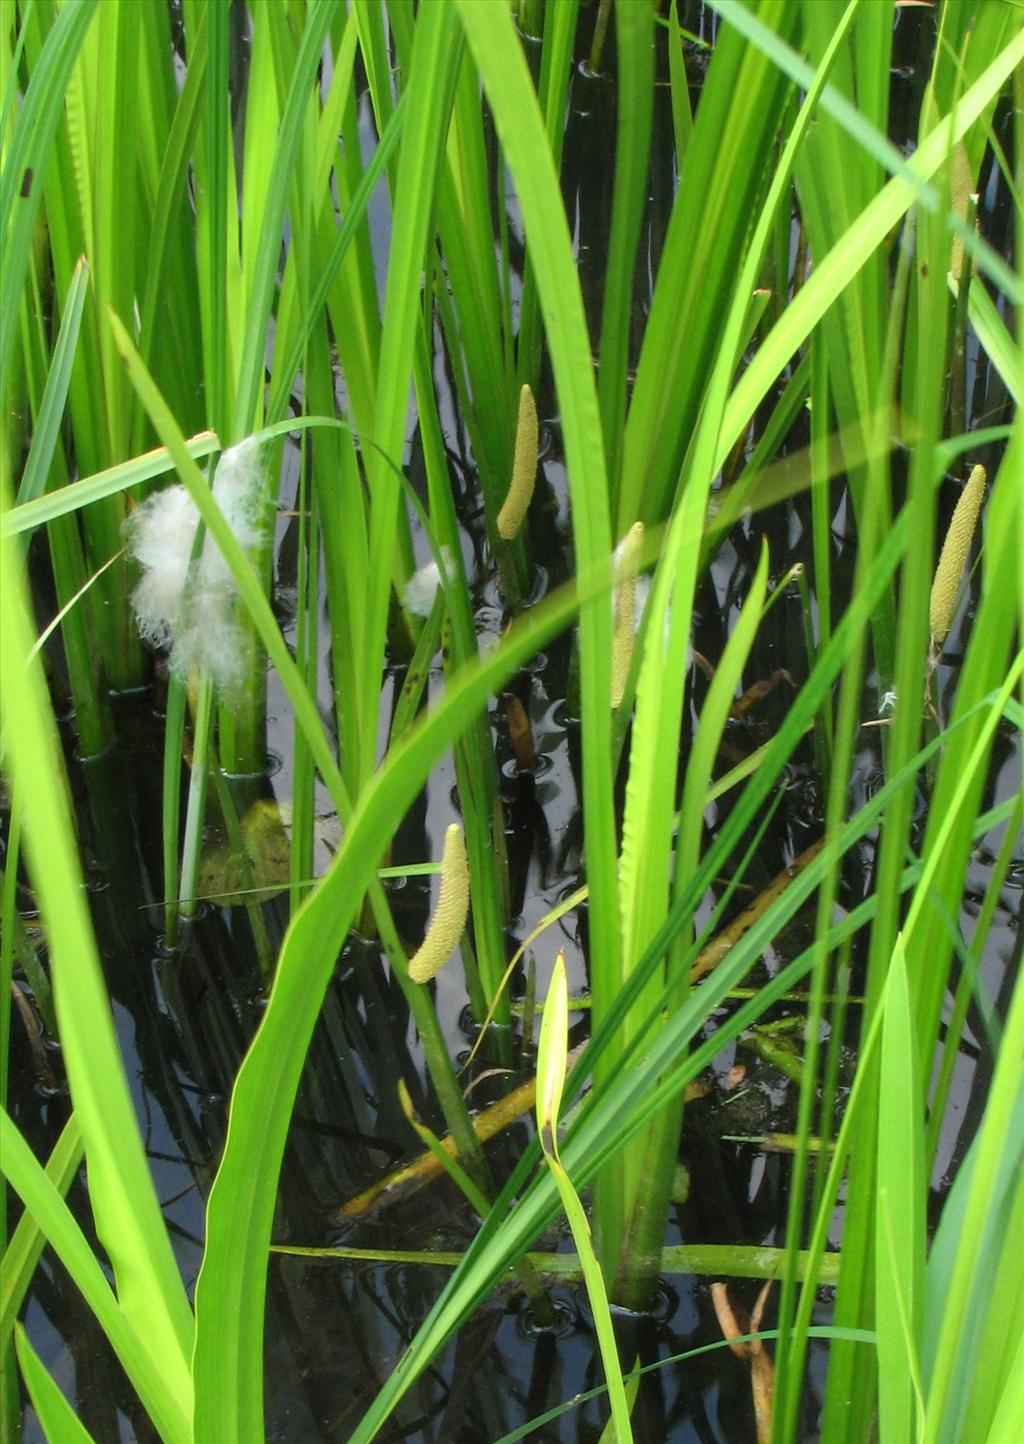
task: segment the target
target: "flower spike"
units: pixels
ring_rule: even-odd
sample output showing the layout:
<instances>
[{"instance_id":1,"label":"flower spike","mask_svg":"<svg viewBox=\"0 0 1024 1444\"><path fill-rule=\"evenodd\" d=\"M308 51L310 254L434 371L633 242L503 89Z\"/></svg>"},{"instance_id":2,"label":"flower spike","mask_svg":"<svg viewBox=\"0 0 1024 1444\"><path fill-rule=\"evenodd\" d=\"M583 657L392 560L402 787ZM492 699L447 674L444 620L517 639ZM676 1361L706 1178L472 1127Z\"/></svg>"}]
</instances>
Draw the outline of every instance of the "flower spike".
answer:
<instances>
[{"instance_id":1,"label":"flower spike","mask_svg":"<svg viewBox=\"0 0 1024 1444\"><path fill-rule=\"evenodd\" d=\"M500 537L507 541L513 540L518 533L529 507L535 484L538 456L538 423L535 401L529 385L523 385L520 398L512 477L508 493L497 517L497 529Z\"/></svg>"},{"instance_id":2,"label":"flower spike","mask_svg":"<svg viewBox=\"0 0 1024 1444\"><path fill-rule=\"evenodd\" d=\"M456 823L449 826L446 833L442 860L441 883L437 906L422 944L409 963L409 977L413 982L425 984L433 979L458 945L466 925L469 903L469 878L468 865L461 826Z\"/></svg>"},{"instance_id":3,"label":"flower spike","mask_svg":"<svg viewBox=\"0 0 1024 1444\"><path fill-rule=\"evenodd\" d=\"M947 531L934 577L930 598L930 629L935 642L940 645L944 642L952 623L960 581L970 550L984 495L986 472L983 466L975 465L955 508Z\"/></svg>"}]
</instances>

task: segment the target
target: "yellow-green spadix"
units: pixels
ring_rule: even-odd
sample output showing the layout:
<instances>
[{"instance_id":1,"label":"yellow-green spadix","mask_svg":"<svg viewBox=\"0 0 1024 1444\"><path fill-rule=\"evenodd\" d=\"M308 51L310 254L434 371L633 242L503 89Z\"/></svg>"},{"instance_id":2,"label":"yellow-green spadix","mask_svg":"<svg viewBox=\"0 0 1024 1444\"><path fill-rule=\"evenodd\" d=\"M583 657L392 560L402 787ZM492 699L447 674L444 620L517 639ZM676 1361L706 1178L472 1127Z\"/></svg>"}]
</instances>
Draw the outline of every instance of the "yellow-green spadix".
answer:
<instances>
[{"instance_id":1,"label":"yellow-green spadix","mask_svg":"<svg viewBox=\"0 0 1024 1444\"><path fill-rule=\"evenodd\" d=\"M974 189L972 172L968 152L961 141L954 147L950 160L951 169L950 180L950 207L952 212L966 223L970 222L972 209L977 206L978 196ZM950 273L957 282L961 280L965 249L961 235L955 235L952 246Z\"/></svg>"},{"instance_id":2,"label":"yellow-green spadix","mask_svg":"<svg viewBox=\"0 0 1024 1444\"><path fill-rule=\"evenodd\" d=\"M617 548L615 554L617 581L614 594L613 656L612 667L612 707L617 708L622 702L630 670L634 645L636 609L636 581L644 530L643 523L637 522L630 529Z\"/></svg>"},{"instance_id":3,"label":"yellow-green spadix","mask_svg":"<svg viewBox=\"0 0 1024 1444\"><path fill-rule=\"evenodd\" d=\"M529 385L523 385L520 397L512 477L508 492L497 518L497 531L503 540L513 540L518 533L529 507L535 484L538 456L538 422L535 402Z\"/></svg>"},{"instance_id":4,"label":"yellow-green spadix","mask_svg":"<svg viewBox=\"0 0 1024 1444\"><path fill-rule=\"evenodd\" d=\"M983 465L975 465L954 510L941 551L930 595L930 630L937 644L944 643L952 623L960 580L968 558L984 495L986 475Z\"/></svg>"},{"instance_id":5,"label":"yellow-green spadix","mask_svg":"<svg viewBox=\"0 0 1024 1444\"><path fill-rule=\"evenodd\" d=\"M469 872L462 830L457 823L447 828L442 859L441 882L437 905L423 942L409 964L409 976L412 981L425 984L433 979L458 945L466 925L469 903Z\"/></svg>"}]
</instances>

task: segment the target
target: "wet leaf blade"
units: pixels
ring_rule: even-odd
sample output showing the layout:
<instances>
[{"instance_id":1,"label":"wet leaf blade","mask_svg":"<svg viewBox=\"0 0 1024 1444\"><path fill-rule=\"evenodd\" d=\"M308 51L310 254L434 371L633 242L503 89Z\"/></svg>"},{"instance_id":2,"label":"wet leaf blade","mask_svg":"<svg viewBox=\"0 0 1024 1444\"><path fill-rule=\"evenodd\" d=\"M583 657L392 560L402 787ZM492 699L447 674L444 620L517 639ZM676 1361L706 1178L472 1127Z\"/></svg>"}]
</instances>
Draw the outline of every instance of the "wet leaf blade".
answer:
<instances>
[{"instance_id":1,"label":"wet leaf blade","mask_svg":"<svg viewBox=\"0 0 1024 1444\"><path fill-rule=\"evenodd\" d=\"M18 1223L5 1250L2 1282L0 1286L0 1345L6 1344L31 1282L32 1275L46 1239L31 1213L26 1211ZM82 1163L83 1151L80 1132L73 1112L61 1132L46 1165L45 1174L63 1198Z\"/></svg>"},{"instance_id":2,"label":"wet leaf blade","mask_svg":"<svg viewBox=\"0 0 1024 1444\"><path fill-rule=\"evenodd\" d=\"M614 1426L619 1444L632 1444L633 1437L630 1424L631 1404L626 1394L607 1294L600 1265L594 1252L589 1225L584 1209L569 1176L555 1155L549 1152L546 1158L575 1242L592 1312L608 1388Z\"/></svg>"},{"instance_id":3,"label":"wet leaf blade","mask_svg":"<svg viewBox=\"0 0 1024 1444\"><path fill-rule=\"evenodd\" d=\"M185 1444L191 1437L188 1421L191 1411L191 1398L175 1392L170 1360L153 1352L119 1303L89 1243L60 1193L36 1159L5 1109L0 1112L0 1140L4 1174L83 1295L149 1413L167 1440ZM158 1326L155 1308L148 1316L136 1313L141 1328Z\"/></svg>"},{"instance_id":4,"label":"wet leaf blade","mask_svg":"<svg viewBox=\"0 0 1024 1444\"><path fill-rule=\"evenodd\" d=\"M538 1128L548 1150L557 1154L557 1136L560 1104L565 1080L568 1046L568 992L564 956L560 951L556 960L543 1011L538 1047L536 1109Z\"/></svg>"},{"instance_id":5,"label":"wet leaf blade","mask_svg":"<svg viewBox=\"0 0 1024 1444\"><path fill-rule=\"evenodd\" d=\"M18 1361L34 1407L48 1439L61 1441L65 1444L94 1444L93 1437L83 1425L35 1351L20 1323L15 1330L15 1343Z\"/></svg>"},{"instance_id":6,"label":"wet leaf blade","mask_svg":"<svg viewBox=\"0 0 1024 1444\"><path fill-rule=\"evenodd\" d=\"M69 805L70 792L39 658L26 662L32 650L32 631L21 571L6 540L0 565L0 621L5 641L0 653L7 758L20 797L31 797L32 806L25 819L25 854L49 938L54 995L64 1057L90 1169L90 1193L98 1233L113 1263L124 1310L162 1374L161 1389L170 1403L163 1408L187 1417L191 1410L192 1316L162 1218L126 1080L89 913Z\"/></svg>"},{"instance_id":7,"label":"wet leaf blade","mask_svg":"<svg viewBox=\"0 0 1024 1444\"><path fill-rule=\"evenodd\" d=\"M905 960L902 939L898 939L888 981L882 1033L878 1133L878 1175L876 1213L876 1286L879 1369L879 1416L883 1437L910 1437L917 1377L924 1239L921 1176L921 1128L917 1117L916 1061Z\"/></svg>"}]
</instances>

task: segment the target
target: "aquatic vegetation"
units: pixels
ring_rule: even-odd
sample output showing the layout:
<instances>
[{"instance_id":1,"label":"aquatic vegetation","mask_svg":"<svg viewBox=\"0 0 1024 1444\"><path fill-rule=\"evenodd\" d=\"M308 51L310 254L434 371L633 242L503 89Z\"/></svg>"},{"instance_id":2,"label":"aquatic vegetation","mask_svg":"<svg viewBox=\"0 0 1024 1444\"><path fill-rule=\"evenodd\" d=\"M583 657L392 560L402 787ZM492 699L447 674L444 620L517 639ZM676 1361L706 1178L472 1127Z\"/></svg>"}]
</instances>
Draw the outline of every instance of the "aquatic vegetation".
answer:
<instances>
[{"instance_id":1,"label":"aquatic vegetation","mask_svg":"<svg viewBox=\"0 0 1024 1444\"><path fill-rule=\"evenodd\" d=\"M995 939L1020 875L1022 689L1020 345L1004 318L1019 309L1024 33L1013 5L952 0L920 16L841 0L714 0L710 5L517 0L239 5L36 0L4 11L2 386L3 768L8 787L0 982L2 1085L42 979L59 1035L33 1053L64 1073L74 1115L48 1158L15 1107L2 1113L4 1174L17 1197L0 1341L51 1438L85 1432L18 1319L46 1242L85 1299L159 1437L198 1444L263 1440L282 1362L264 1341L290 1186L351 1227L332 1168L359 1199L421 1144L469 1202L473 1228L416 1297L416 1330L359 1334L368 1385L338 1428L358 1442L419 1419L437 1360L512 1278L540 1328L554 1328L544 1231L569 1218L619 1436L659 1437L646 1371L699 1365L645 1355L613 1308L648 1314L670 1268L779 1279L749 1315L721 1288L718 1363L743 1349L745 1426L772 1440L888 1441L1004 1440L1017 1407L1024 995ZM664 1247L681 1199L678 1167L707 1090L727 1115L746 1043L786 1104L786 1149L760 1161L777 1197L746 1239ZM152 1052L138 1077L190 1080L187 1104L158 1104L202 1204L194 1239L161 1204L114 1012ZM160 834L150 836L109 767L127 704L143 687ZM988 1083L952 1148L954 1075L969 1065ZM478 1436L521 1437L537 1420L503 1415L480 1384ZM909 83L893 56L910 26L929 68ZM607 113L606 128L585 166L571 131ZM130 967L96 939L116 905ZM475 1045L461 1077L451 1041L460 1027ZM41 915L46 970L19 909ZM419 878L441 871L434 919ZM509 1130L534 1099L537 1128ZM195 1041L209 1014L213 1060Z\"/></svg>"}]
</instances>

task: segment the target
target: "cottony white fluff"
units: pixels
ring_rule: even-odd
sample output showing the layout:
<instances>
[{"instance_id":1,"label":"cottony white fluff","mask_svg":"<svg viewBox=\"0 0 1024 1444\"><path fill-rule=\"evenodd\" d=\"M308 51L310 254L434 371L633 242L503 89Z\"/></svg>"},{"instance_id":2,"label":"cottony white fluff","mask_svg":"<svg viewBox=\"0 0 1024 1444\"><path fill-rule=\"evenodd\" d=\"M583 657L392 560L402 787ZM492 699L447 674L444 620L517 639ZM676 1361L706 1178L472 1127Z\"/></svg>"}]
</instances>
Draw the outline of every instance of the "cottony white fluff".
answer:
<instances>
[{"instance_id":1,"label":"cottony white fluff","mask_svg":"<svg viewBox=\"0 0 1024 1444\"><path fill-rule=\"evenodd\" d=\"M152 494L129 518L125 525L127 547L142 567L142 576L131 598L141 636L159 648L171 641L177 623L190 565L198 518L196 510L184 486L174 485Z\"/></svg>"},{"instance_id":2,"label":"cottony white fluff","mask_svg":"<svg viewBox=\"0 0 1024 1444\"><path fill-rule=\"evenodd\" d=\"M199 517L186 488L176 484L150 496L126 523L127 546L142 568L142 576L131 598L141 636L156 646L171 645L171 669L182 678L196 670L203 672L223 691L236 690L245 679L247 658L244 632L235 619L236 586L215 542L206 537L199 560L191 560ZM240 545L251 553L263 537L263 496L258 444L249 439L223 452L214 481L213 496Z\"/></svg>"},{"instance_id":3,"label":"cottony white fluff","mask_svg":"<svg viewBox=\"0 0 1024 1444\"><path fill-rule=\"evenodd\" d=\"M440 572L436 561L432 560L412 574L407 583L403 596L403 603L407 611L424 619L429 617L440 583ZM441 547L441 554L448 580L453 581L455 574L455 564L447 547Z\"/></svg>"},{"instance_id":4,"label":"cottony white fluff","mask_svg":"<svg viewBox=\"0 0 1024 1444\"><path fill-rule=\"evenodd\" d=\"M235 618L236 592L231 588L205 588L197 586L186 594L182 609L182 622L173 644L170 661L172 672L183 679L197 671L206 675L222 693L230 695L241 690L248 673L249 648L245 632Z\"/></svg>"},{"instance_id":5,"label":"cottony white fluff","mask_svg":"<svg viewBox=\"0 0 1024 1444\"><path fill-rule=\"evenodd\" d=\"M221 456L216 472L213 489L214 498L243 550L251 553L258 545L264 533L264 502L259 445L250 438L226 450ZM234 590L234 582L217 546L212 540L206 540L200 563L200 581L203 587L226 586Z\"/></svg>"}]
</instances>

